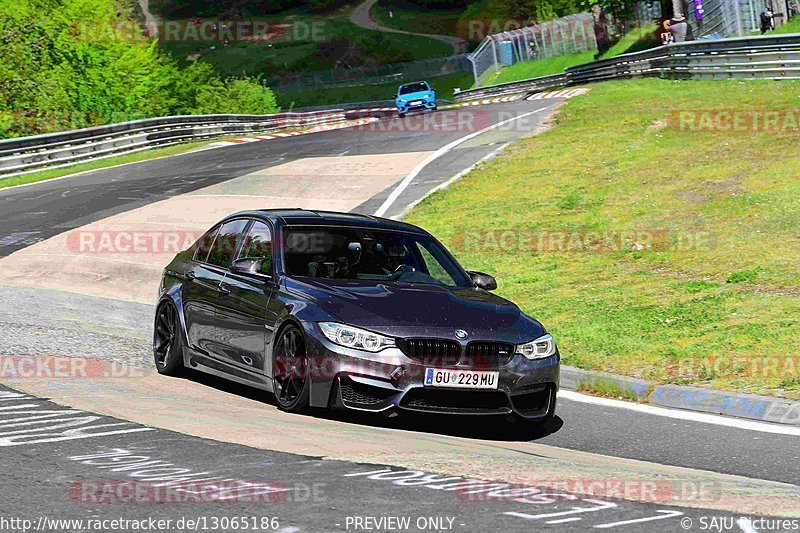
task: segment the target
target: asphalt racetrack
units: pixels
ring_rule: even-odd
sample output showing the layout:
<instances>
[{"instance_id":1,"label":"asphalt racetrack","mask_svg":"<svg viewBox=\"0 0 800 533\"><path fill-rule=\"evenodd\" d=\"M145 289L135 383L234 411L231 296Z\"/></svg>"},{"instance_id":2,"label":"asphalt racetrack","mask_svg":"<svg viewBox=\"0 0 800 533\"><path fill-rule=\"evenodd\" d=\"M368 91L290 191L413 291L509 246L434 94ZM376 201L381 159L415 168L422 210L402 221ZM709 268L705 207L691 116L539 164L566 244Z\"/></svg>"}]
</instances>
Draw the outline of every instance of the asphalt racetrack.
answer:
<instances>
[{"instance_id":1,"label":"asphalt racetrack","mask_svg":"<svg viewBox=\"0 0 800 533\"><path fill-rule=\"evenodd\" d=\"M797 428L657 408L561 391L557 420L541 428L519 427L501 420L429 417L388 419L323 412L295 415L279 412L268 394L192 373L185 378L168 378L154 373L150 346L157 279L173 251L152 248L138 254L86 253L79 238L100 231L199 231L237 208L300 207L398 216L427 193L522 136L536 133L558 108L560 98L502 103L378 121L362 127L221 147L0 190L0 354L12 360L38 361L46 369L51 356L86 358L101 370L80 378L62 379L41 374L10 379L4 371L0 391L0 531L134 531L134 521L164 521L150 530L173 531L590 531L786 531L792 524L768 529L770 517L800 518L800 449ZM211 502L200 497L194 483L214 483L223 488ZM744 517L765 519L755 529ZM139 487L139 499L128 498Z\"/></svg>"}]
</instances>

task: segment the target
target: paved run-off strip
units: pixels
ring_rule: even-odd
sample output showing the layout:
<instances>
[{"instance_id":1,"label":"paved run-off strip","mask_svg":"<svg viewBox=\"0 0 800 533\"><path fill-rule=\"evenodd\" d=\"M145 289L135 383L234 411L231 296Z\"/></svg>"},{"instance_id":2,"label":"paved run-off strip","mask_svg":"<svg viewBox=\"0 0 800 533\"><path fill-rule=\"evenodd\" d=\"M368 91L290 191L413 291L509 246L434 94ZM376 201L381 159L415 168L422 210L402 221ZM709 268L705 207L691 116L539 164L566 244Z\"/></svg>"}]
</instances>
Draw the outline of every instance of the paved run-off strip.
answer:
<instances>
[{"instance_id":1,"label":"paved run-off strip","mask_svg":"<svg viewBox=\"0 0 800 533\"><path fill-rule=\"evenodd\" d=\"M148 303L154 301L156 290L163 268L177 252L191 244L209 227L224 216L240 210L302 206L306 208L347 211L388 187L408 173L428 152L309 158L277 165L231 180L115 215L34 244L0 260L4 275L4 283L36 288L48 288L110 298ZM144 243L137 249L136 239Z\"/></svg>"},{"instance_id":2,"label":"paved run-off strip","mask_svg":"<svg viewBox=\"0 0 800 533\"><path fill-rule=\"evenodd\" d=\"M575 480L577 492L611 480L622 483L661 482L673 487L689 486L703 489L694 495L676 489L660 504L750 514L800 517L800 486L564 449L531 442L510 442L452 436L354 424L332 419L288 414L252 395L244 396L209 386L204 381L184 380L157 375L153 370L116 365L111 372L99 372L73 379L48 379L26 378L6 382L13 388L75 408L191 435L241 444L257 448L363 463L392 464L401 468L483 479L490 478L526 485L559 480ZM647 494L630 494L631 501L649 498Z\"/></svg>"}]
</instances>

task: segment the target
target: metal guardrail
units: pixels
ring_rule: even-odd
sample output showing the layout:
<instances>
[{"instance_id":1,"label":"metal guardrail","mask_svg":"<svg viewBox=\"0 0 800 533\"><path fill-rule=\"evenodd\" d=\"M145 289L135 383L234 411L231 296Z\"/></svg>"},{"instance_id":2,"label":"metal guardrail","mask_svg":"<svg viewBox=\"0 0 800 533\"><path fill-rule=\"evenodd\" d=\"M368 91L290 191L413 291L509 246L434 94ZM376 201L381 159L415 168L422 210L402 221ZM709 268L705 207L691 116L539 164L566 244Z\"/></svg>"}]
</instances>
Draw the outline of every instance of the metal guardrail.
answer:
<instances>
[{"instance_id":1,"label":"metal guardrail","mask_svg":"<svg viewBox=\"0 0 800 533\"><path fill-rule=\"evenodd\" d=\"M311 111L307 110L265 115L190 115L139 120L92 128L13 139L0 140L0 178L157 147L233 134L274 132L317 125L341 123L347 120L375 114L389 102L375 102L370 105L351 104ZM456 102L545 90L566 86L599 81L644 76L655 76L674 79L740 79L763 78L800 79L800 33L754 37L678 43L567 68L563 73L462 91L455 95Z\"/></svg>"},{"instance_id":2,"label":"metal guardrail","mask_svg":"<svg viewBox=\"0 0 800 533\"><path fill-rule=\"evenodd\" d=\"M455 101L460 102L468 100L498 97L523 92L534 92L562 86L566 85L568 81L565 73L539 77L521 81L505 83L457 92L455 95Z\"/></svg>"},{"instance_id":3,"label":"metal guardrail","mask_svg":"<svg viewBox=\"0 0 800 533\"><path fill-rule=\"evenodd\" d=\"M567 68L563 73L462 91L455 95L456 102L528 92L533 92L586 83L643 76L653 76L672 79L730 79L773 78L789 79L800 78L800 34L786 34L739 38L698 41L672 44Z\"/></svg>"},{"instance_id":4,"label":"metal guardrail","mask_svg":"<svg viewBox=\"0 0 800 533\"><path fill-rule=\"evenodd\" d=\"M235 134L254 133L268 133L342 122L346 120L369 115L370 109L352 110L342 108L354 106L340 106L336 109L325 109L316 111L288 112L269 115L200 115L178 116L139 120L71 131L0 140L0 178L13 176L48 168L56 168L80 162L192 141Z\"/></svg>"}]
</instances>

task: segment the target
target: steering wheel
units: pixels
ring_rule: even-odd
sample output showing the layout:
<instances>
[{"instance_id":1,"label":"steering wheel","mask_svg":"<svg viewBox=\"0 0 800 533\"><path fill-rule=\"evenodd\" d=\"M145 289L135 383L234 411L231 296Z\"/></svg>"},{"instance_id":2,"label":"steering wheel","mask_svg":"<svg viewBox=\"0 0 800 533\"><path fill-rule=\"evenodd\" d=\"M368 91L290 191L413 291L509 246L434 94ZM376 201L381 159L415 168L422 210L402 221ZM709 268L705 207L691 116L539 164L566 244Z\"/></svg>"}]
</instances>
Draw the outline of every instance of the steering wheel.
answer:
<instances>
[{"instance_id":1,"label":"steering wheel","mask_svg":"<svg viewBox=\"0 0 800 533\"><path fill-rule=\"evenodd\" d=\"M396 281L405 274L408 273L414 272L417 270L413 266L403 263L398 266L390 276L391 281Z\"/></svg>"}]
</instances>

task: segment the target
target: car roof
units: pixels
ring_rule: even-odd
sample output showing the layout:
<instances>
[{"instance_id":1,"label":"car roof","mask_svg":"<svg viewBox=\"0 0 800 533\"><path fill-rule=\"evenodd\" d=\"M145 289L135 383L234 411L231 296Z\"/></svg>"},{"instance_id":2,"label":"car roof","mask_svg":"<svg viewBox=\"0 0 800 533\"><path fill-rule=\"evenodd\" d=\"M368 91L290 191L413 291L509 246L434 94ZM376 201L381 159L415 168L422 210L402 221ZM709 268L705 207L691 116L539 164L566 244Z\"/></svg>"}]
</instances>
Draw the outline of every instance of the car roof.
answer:
<instances>
[{"instance_id":1,"label":"car roof","mask_svg":"<svg viewBox=\"0 0 800 533\"><path fill-rule=\"evenodd\" d=\"M303 225L353 227L369 228L410 232L425 235L430 235L426 231L414 225L389 219L367 215L331 211L313 210L298 208L286 208L282 209L268 209L238 212L225 218L230 218L238 216L253 216L278 221L283 225Z\"/></svg>"},{"instance_id":2,"label":"car roof","mask_svg":"<svg viewBox=\"0 0 800 533\"><path fill-rule=\"evenodd\" d=\"M429 86L428 82L423 80L421 80L419 81L407 83L400 85L400 87L404 87L418 84L423 83Z\"/></svg>"}]
</instances>

